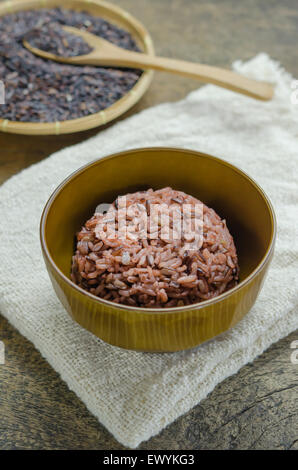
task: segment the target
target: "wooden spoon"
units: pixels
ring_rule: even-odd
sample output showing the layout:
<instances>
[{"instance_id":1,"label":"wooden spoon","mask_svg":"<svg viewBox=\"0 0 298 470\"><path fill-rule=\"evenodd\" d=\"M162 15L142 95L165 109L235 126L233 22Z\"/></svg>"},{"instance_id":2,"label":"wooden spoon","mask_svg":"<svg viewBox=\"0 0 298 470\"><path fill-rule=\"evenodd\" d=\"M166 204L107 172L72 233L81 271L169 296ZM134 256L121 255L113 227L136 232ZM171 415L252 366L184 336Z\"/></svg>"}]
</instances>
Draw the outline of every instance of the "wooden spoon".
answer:
<instances>
[{"instance_id":1,"label":"wooden spoon","mask_svg":"<svg viewBox=\"0 0 298 470\"><path fill-rule=\"evenodd\" d=\"M134 68L143 69L153 69L178 74L216 85L260 100L270 100L273 96L274 90L272 85L266 82L258 81L251 79L231 71L216 67L207 65L149 55L142 53L130 51L119 47L95 35L73 27L63 26L64 30L72 34L80 36L89 44L92 49L91 53L73 57L65 57L56 55L31 46L25 39L23 42L26 48L36 55L59 62L78 65L90 65Z\"/></svg>"}]
</instances>

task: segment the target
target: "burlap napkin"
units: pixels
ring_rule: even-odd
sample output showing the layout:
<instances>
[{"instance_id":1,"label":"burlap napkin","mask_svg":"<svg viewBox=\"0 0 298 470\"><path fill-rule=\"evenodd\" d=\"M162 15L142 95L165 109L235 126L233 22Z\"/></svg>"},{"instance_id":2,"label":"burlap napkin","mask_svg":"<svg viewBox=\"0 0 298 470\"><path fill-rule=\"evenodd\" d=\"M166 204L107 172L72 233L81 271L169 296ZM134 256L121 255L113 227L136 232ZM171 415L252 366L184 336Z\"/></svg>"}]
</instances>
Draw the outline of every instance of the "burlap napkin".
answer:
<instances>
[{"instance_id":1,"label":"burlap napkin","mask_svg":"<svg viewBox=\"0 0 298 470\"><path fill-rule=\"evenodd\" d=\"M291 101L291 77L264 53L249 62L233 64L237 70L249 76L276 82L276 93L273 102L261 102L212 86L206 86L192 93L184 101L156 106L115 125L82 144L67 148L11 178L0 189L0 311L20 332L30 340L92 412L122 444L133 448L149 438L199 402L220 382L261 353L270 345L298 327L297 303L298 265L297 243L298 237L297 215L298 193L297 170L298 140L298 105ZM237 165L258 181L272 200L278 220L278 236L275 256L262 292L253 309L237 326L219 337L191 351L169 354L147 354L122 350L106 344L73 322L55 296L42 259L38 234L40 216L44 205L50 194L64 178L83 164L119 150L154 145L174 146L195 149L216 155Z\"/></svg>"}]
</instances>

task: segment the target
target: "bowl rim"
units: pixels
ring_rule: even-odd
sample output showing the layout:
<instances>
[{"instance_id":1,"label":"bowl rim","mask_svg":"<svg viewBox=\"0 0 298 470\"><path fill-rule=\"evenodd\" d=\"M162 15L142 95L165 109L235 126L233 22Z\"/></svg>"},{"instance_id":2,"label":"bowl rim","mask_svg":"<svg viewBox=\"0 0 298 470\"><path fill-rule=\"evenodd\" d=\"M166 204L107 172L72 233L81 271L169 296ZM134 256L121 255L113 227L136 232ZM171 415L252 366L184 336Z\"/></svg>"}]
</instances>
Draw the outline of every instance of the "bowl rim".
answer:
<instances>
[{"instance_id":1,"label":"bowl rim","mask_svg":"<svg viewBox=\"0 0 298 470\"><path fill-rule=\"evenodd\" d=\"M273 252L276 238L277 226L275 213L271 202L266 194L256 181L245 172L234 165L218 157L194 150L175 147L146 147L142 148L135 148L107 155L92 161L84 165L73 172L60 183L50 196L45 205L40 220L40 240L43 254L58 276L71 287L83 295L93 300L109 307L136 312L152 314L173 313L185 311L201 309L217 303L226 298L232 296L235 292L239 291L254 279L259 273L265 265ZM73 281L63 274L54 261L47 246L45 229L49 211L58 194L62 191L65 186L78 177L86 170L102 161L121 157L128 154L147 152L149 151L175 151L187 153L209 159L210 158L223 165L228 167L233 171L248 179L249 181L261 195L268 209L272 226L269 244L263 257L255 269L241 282L229 290L213 298L185 306L177 307L153 308L135 307L122 304L103 299L92 294L78 286Z\"/></svg>"}]
</instances>

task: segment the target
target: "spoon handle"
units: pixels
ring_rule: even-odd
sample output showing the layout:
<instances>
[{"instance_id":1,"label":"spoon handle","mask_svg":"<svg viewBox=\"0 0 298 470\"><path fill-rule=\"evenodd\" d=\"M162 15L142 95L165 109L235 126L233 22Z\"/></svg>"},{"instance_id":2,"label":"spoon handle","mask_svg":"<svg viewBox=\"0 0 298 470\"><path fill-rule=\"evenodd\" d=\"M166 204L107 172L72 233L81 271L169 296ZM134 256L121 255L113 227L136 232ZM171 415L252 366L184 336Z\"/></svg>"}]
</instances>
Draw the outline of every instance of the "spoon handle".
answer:
<instances>
[{"instance_id":1,"label":"spoon handle","mask_svg":"<svg viewBox=\"0 0 298 470\"><path fill-rule=\"evenodd\" d=\"M229 70L207 65L168 58L152 56L145 54L128 51L123 51L123 54L117 54L114 58L110 56L106 65L115 66L122 66L131 68L152 69L173 73L199 80L203 82L209 83L261 100L270 100L273 96L274 91L273 87L270 83L254 80L241 75ZM103 57L100 57L99 63L103 63ZM94 56L94 64L97 62Z\"/></svg>"}]
</instances>

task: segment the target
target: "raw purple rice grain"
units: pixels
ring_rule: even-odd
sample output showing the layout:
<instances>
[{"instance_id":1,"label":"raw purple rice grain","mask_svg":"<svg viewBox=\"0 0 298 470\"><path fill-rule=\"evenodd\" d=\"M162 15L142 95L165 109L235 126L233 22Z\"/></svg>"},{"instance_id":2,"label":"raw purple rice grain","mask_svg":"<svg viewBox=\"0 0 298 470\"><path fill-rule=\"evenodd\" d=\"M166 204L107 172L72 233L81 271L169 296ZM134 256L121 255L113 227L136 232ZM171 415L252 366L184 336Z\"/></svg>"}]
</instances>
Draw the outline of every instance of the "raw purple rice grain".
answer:
<instances>
[{"instance_id":1,"label":"raw purple rice grain","mask_svg":"<svg viewBox=\"0 0 298 470\"><path fill-rule=\"evenodd\" d=\"M53 25L66 25L80 28L104 38L121 47L135 51L139 50L136 43L128 32L98 17L94 17L86 12L79 12L60 8L23 11L1 17L0 28L0 76L5 85L6 104L0 106L0 118L23 122L48 122L61 121L83 117L104 110L125 95L135 84L142 74L142 70L68 65L58 63L37 57L26 49L22 42L26 35L27 39L33 31L42 30L49 31ZM79 54L82 50L82 43L72 39L74 45L71 54ZM49 47L62 47L58 40L55 45L50 37ZM65 35L66 39L70 37Z\"/></svg>"}]
</instances>

